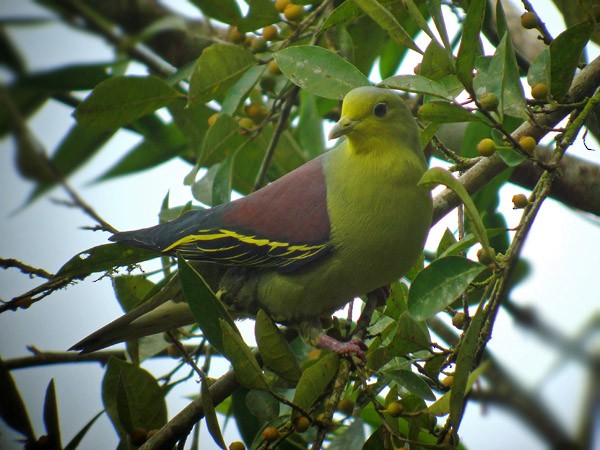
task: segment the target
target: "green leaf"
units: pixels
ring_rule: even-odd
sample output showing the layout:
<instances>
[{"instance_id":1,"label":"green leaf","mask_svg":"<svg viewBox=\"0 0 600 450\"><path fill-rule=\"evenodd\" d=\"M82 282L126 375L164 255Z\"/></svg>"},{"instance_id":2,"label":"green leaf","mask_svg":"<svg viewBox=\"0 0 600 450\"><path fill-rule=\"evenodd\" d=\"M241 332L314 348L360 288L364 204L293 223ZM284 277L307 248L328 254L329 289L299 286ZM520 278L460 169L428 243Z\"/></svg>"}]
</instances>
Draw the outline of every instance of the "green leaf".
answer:
<instances>
[{"instance_id":1,"label":"green leaf","mask_svg":"<svg viewBox=\"0 0 600 450\"><path fill-rule=\"evenodd\" d=\"M215 443L221 448L225 450L227 449L218 421L212 396L209 389L209 383L207 378L202 372L201 389L201 397L204 415L209 432Z\"/></svg>"},{"instance_id":2,"label":"green leaf","mask_svg":"<svg viewBox=\"0 0 600 450\"><path fill-rule=\"evenodd\" d=\"M216 98L223 98L229 90L247 70L256 64L254 56L251 52L239 46L219 43L205 48L195 64L190 83L188 106L204 103Z\"/></svg>"},{"instance_id":3,"label":"green leaf","mask_svg":"<svg viewBox=\"0 0 600 450\"><path fill-rule=\"evenodd\" d=\"M16 161L16 167L20 175L24 178L35 182L44 183L54 183L57 178L57 176L52 169L44 146L22 120L20 117L17 117L18 126L16 126L13 134L17 153Z\"/></svg>"},{"instance_id":4,"label":"green leaf","mask_svg":"<svg viewBox=\"0 0 600 450\"><path fill-rule=\"evenodd\" d=\"M131 433L134 428L131 407L129 400L129 394L125 386L124 376L120 374L117 379L116 402L117 407L116 407L118 423L120 424L127 433Z\"/></svg>"},{"instance_id":5,"label":"green leaf","mask_svg":"<svg viewBox=\"0 0 600 450\"><path fill-rule=\"evenodd\" d=\"M29 418L26 406L14 380L4 361L0 357L0 386L2 386L2 395L0 395L0 416L7 425L28 439L35 439L35 434Z\"/></svg>"},{"instance_id":6,"label":"green leaf","mask_svg":"<svg viewBox=\"0 0 600 450\"><path fill-rule=\"evenodd\" d=\"M389 377L399 385L413 394L418 396L426 400L435 400L436 398L426 382L424 381L422 377L410 370L396 370L392 371L384 372L385 375Z\"/></svg>"},{"instance_id":7,"label":"green leaf","mask_svg":"<svg viewBox=\"0 0 600 450\"><path fill-rule=\"evenodd\" d=\"M342 99L346 93L357 87L369 85L368 78L354 66L336 54L321 47L313 46L294 46L280 51L274 54L274 59L285 76L300 87L317 96L334 99Z\"/></svg>"},{"instance_id":8,"label":"green leaf","mask_svg":"<svg viewBox=\"0 0 600 450\"><path fill-rule=\"evenodd\" d=\"M444 123L451 123L475 121L482 121L483 118L456 104L443 101L431 101L421 106L418 111L418 115L422 120L426 121Z\"/></svg>"},{"instance_id":9,"label":"green leaf","mask_svg":"<svg viewBox=\"0 0 600 450\"><path fill-rule=\"evenodd\" d=\"M496 2L496 28L498 36L502 37L509 32L507 25L506 17L504 11L504 9L501 2Z\"/></svg>"},{"instance_id":10,"label":"green leaf","mask_svg":"<svg viewBox=\"0 0 600 450\"><path fill-rule=\"evenodd\" d=\"M224 354L231 363L235 372L237 380L244 386L250 389L255 389L269 391L269 386L256 359L252 352L241 336L235 325L232 326L229 322L223 319L219 319L219 324L222 331L222 338Z\"/></svg>"},{"instance_id":11,"label":"green leaf","mask_svg":"<svg viewBox=\"0 0 600 450\"><path fill-rule=\"evenodd\" d=\"M426 0L426 2L430 15L434 22L441 38L445 49L448 53L449 56L451 56L451 45L449 40L444 18L442 13L440 0ZM439 45L436 40L432 40L431 44L435 44Z\"/></svg>"},{"instance_id":12,"label":"green leaf","mask_svg":"<svg viewBox=\"0 0 600 450\"><path fill-rule=\"evenodd\" d=\"M481 333L485 320L484 305L481 303L467 330L459 348L456 363L456 367L450 395L450 415L449 420L452 425L454 430L458 430L464 411L465 403L465 399L469 385L469 375L474 368L476 354L477 350L481 344Z\"/></svg>"},{"instance_id":13,"label":"green leaf","mask_svg":"<svg viewBox=\"0 0 600 450\"><path fill-rule=\"evenodd\" d=\"M162 107L167 106L179 98L181 94L158 77L150 76L145 77L133 76L117 76L108 79L97 85L90 95L75 109L74 116L78 122L84 126L102 130L111 130L128 124Z\"/></svg>"},{"instance_id":14,"label":"green leaf","mask_svg":"<svg viewBox=\"0 0 600 450\"><path fill-rule=\"evenodd\" d=\"M81 442L89 430L100 416L106 412L103 410L98 413L80 430L64 448L64 450L74 450L78 448Z\"/></svg>"},{"instance_id":15,"label":"green leaf","mask_svg":"<svg viewBox=\"0 0 600 450\"><path fill-rule=\"evenodd\" d=\"M321 27L319 31L321 33L333 27L347 23L359 18L364 14L355 2L351 1L344 1L331 12Z\"/></svg>"},{"instance_id":16,"label":"green leaf","mask_svg":"<svg viewBox=\"0 0 600 450\"><path fill-rule=\"evenodd\" d=\"M429 335L425 327L421 327L410 315L408 311L404 311L398 319L397 328L396 333L388 347L388 352L394 356L403 357L409 353L412 353L430 348L431 344Z\"/></svg>"},{"instance_id":17,"label":"green leaf","mask_svg":"<svg viewBox=\"0 0 600 450\"><path fill-rule=\"evenodd\" d=\"M212 186L212 191L211 206L214 206L229 202L231 198L232 182L234 161L235 159L235 154L226 158L220 163L215 175Z\"/></svg>"},{"instance_id":18,"label":"green leaf","mask_svg":"<svg viewBox=\"0 0 600 450\"><path fill-rule=\"evenodd\" d=\"M432 140L442 124L437 122L431 122L420 130L420 134L419 137L421 148L425 148Z\"/></svg>"},{"instance_id":19,"label":"green leaf","mask_svg":"<svg viewBox=\"0 0 600 450\"><path fill-rule=\"evenodd\" d=\"M519 70L509 34L507 33L503 37L494 54L490 59L486 58L479 58L477 62L477 73L473 82L475 90L481 95L485 92L495 94L498 98L499 102L498 111L502 123L506 114L524 119L528 119L528 112L520 78Z\"/></svg>"},{"instance_id":20,"label":"green leaf","mask_svg":"<svg viewBox=\"0 0 600 450\"><path fill-rule=\"evenodd\" d=\"M518 152L512 148L498 148L497 153L507 166L511 167L515 167L522 163L526 158L522 153Z\"/></svg>"},{"instance_id":21,"label":"green leaf","mask_svg":"<svg viewBox=\"0 0 600 450\"><path fill-rule=\"evenodd\" d=\"M432 168L425 173L418 184L432 188L440 183L452 190L458 195L465 207L465 212L470 221L474 233L484 248L489 249L489 243L487 234L477 210L471 198L461 183L447 170L439 168Z\"/></svg>"},{"instance_id":22,"label":"green leaf","mask_svg":"<svg viewBox=\"0 0 600 450\"><path fill-rule=\"evenodd\" d=\"M333 379L336 375L339 367L339 357L334 353L328 353L312 365L305 369L296 387L293 399L293 403L307 411L313 404L324 392L326 387ZM293 419L299 416L298 410L293 410L292 415Z\"/></svg>"},{"instance_id":23,"label":"green leaf","mask_svg":"<svg viewBox=\"0 0 600 450\"><path fill-rule=\"evenodd\" d=\"M325 142L321 116L320 116L317 108L316 100L314 96L305 91L300 91L299 125L294 130L293 135L297 138L302 148L302 154L306 161L312 160L319 155L324 152L325 147L324 140Z\"/></svg>"},{"instance_id":24,"label":"green leaf","mask_svg":"<svg viewBox=\"0 0 600 450\"><path fill-rule=\"evenodd\" d=\"M258 390L250 390L246 396L245 401L248 410L256 417L264 422L271 421L280 415L280 406L279 402L271 393Z\"/></svg>"},{"instance_id":25,"label":"green leaf","mask_svg":"<svg viewBox=\"0 0 600 450\"><path fill-rule=\"evenodd\" d=\"M63 277L70 277L76 279L83 279L92 273L108 271L120 266L127 266L159 256L157 252L133 247L122 243L111 243L94 247L79 253L72 258L60 268L56 275Z\"/></svg>"},{"instance_id":26,"label":"green leaf","mask_svg":"<svg viewBox=\"0 0 600 450\"><path fill-rule=\"evenodd\" d=\"M364 421L360 418L355 418L352 423L333 439L327 449L330 450L361 450L365 442L365 435L364 431L365 425Z\"/></svg>"},{"instance_id":27,"label":"green leaf","mask_svg":"<svg viewBox=\"0 0 600 450\"><path fill-rule=\"evenodd\" d=\"M429 95L447 100L452 100L451 94L441 85L427 78L417 75L400 75L388 78L382 81L381 84L389 88L403 90L409 92L419 93L425 95Z\"/></svg>"},{"instance_id":28,"label":"green leaf","mask_svg":"<svg viewBox=\"0 0 600 450\"><path fill-rule=\"evenodd\" d=\"M469 89L472 87L472 73L474 66L475 59L480 53L480 34L485 14L486 0L471 0L464 23L460 46L458 52L456 65L457 75L460 81Z\"/></svg>"},{"instance_id":29,"label":"green leaf","mask_svg":"<svg viewBox=\"0 0 600 450\"><path fill-rule=\"evenodd\" d=\"M203 140L209 128L208 123L208 118L215 113L214 109L202 104L190 107L187 106L187 101L183 100L174 103L169 107L169 111L183 136L187 142L190 149L194 154L198 155Z\"/></svg>"},{"instance_id":30,"label":"green leaf","mask_svg":"<svg viewBox=\"0 0 600 450\"><path fill-rule=\"evenodd\" d=\"M555 100L562 101L569 90L578 64L582 53L590 38L595 27L593 23L589 22L583 22L566 30L556 37L550 45L549 49L550 53L550 66L551 80L550 91Z\"/></svg>"},{"instance_id":31,"label":"green leaf","mask_svg":"<svg viewBox=\"0 0 600 450\"><path fill-rule=\"evenodd\" d=\"M427 408L428 412L435 415L439 417L447 415L450 411L450 400L451 392L448 392L445 394ZM465 396L469 392L472 386L475 382L481 375L490 365L490 361L485 361L471 373L468 378L465 392ZM453 384L454 387L454 381Z\"/></svg>"},{"instance_id":32,"label":"green leaf","mask_svg":"<svg viewBox=\"0 0 600 450\"><path fill-rule=\"evenodd\" d=\"M243 32L255 30L274 23L280 22L281 18L277 10L275 9L274 4L271 0L245 0L249 7L248 15L239 23L238 28Z\"/></svg>"},{"instance_id":33,"label":"green leaf","mask_svg":"<svg viewBox=\"0 0 600 450\"><path fill-rule=\"evenodd\" d=\"M296 383L301 377L302 371L290 346L277 326L267 314L261 308L256 315L255 330L255 335L261 357L266 367L285 379Z\"/></svg>"},{"instance_id":34,"label":"green leaf","mask_svg":"<svg viewBox=\"0 0 600 450\"><path fill-rule=\"evenodd\" d=\"M234 151L245 143L248 139L239 133L240 128L237 122L230 116L226 114L219 114L218 118L209 129L205 136L200 152L199 161L202 166L209 167L233 155Z\"/></svg>"},{"instance_id":35,"label":"green leaf","mask_svg":"<svg viewBox=\"0 0 600 450\"><path fill-rule=\"evenodd\" d=\"M178 259L179 276L184 295L188 303L205 338L220 352L225 354L222 336L222 332L219 321L223 320L229 324L232 328L237 329L231 317L221 302L215 295L200 274L194 270L184 258L180 257Z\"/></svg>"},{"instance_id":36,"label":"green leaf","mask_svg":"<svg viewBox=\"0 0 600 450\"><path fill-rule=\"evenodd\" d=\"M236 25L241 21L242 17L238 4L235 0L191 0L191 3L200 9L204 15L230 25Z\"/></svg>"},{"instance_id":37,"label":"green leaf","mask_svg":"<svg viewBox=\"0 0 600 450\"><path fill-rule=\"evenodd\" d=\"M421 63L419 74L422 76L432 80L437 80L455 72L453 61L446 50L439 45L436 41L432 41L427 47Z\"/></svg>"},{"instance_id":38,"label":"green leaf","mask_svg":"<svg viewBox=\"0 0 600 450\"><path fill-rule=\"evenodd\" d=\"M148 294L157 286L144 276L136 275L122 275L113 278L113 286L117 300L124 311L126 312L130 311L141 304L144 300L148 298Z\"/></svg>"},{"instance_id":39,"label":"green leaf","mask_svg":"<svg viewBox=\"0 0 600 450\"><path fill-rule=\"evenodd\" d=\"M551 75L550 68L551 67L550 60L550 51L547 47L537 55L532 62L528 71L527 78L528 84L531 86L540 83L546 84L549 88Z\"/></svg>"},{"instance_id":40,"label":"green leaf","mask_svg":"<svg viewBox=\"0 0 600 450\"><path fill-rule=\"evenodd\" d=\"M250 92L258 82L264 73L267 67L266 65L258 65L249 68L237 81L229 90L223 102L222 107L220 112L232 116L236 113L240 106L248 96Z\"/></svg>"},{"instance_id":41,"label":"green leaf","mask_svg":"<svg viewBox=\"0 0 600 450\"><path fill-rule=\"evenodd\" d=\"M117 177L135 173L155 167L181 154L187 147L187 142L183 137L177 125L171 123L169 124L161 124L146 134L144 140L132 149L113 166L94 181L96 182L105 181Z\"/></svg>"},{"instance_id":42,"label":"green leaf","mask_svg":"<svg viewBox=\"0 0 600 450\"><path fill-rule=\"evenodd\" d=\"M97 85L110 77L108 70L120 63L114 63L108 62L106 63L84 64L70 65L26 76L21 79L20 84L27 87L41 89L53 92L57 92L87 90L92 90Z\"/></svg>"},{"instance_id":43,"label":"green leaf","mask_svg":"<svg viewBox=\"0 0 600 450\"><path fill-rule=\"evenodd\" d=\"M427 21L413 0L402 0L402 6L405 8L413 22L417 25L419 29L423 31L431 40L437 42L437 37L430 29Z\"/></svg>"},{"instance_id":44,"label":"green leaf","mask_svg":"<svg viewBox=\"0 0 600 450\"><path fill-rule=\"evenodd\" d=\"M68 177L89 161L110 139L113 135L115 131L101 131L74 124L70 129L58 145L50 159L52 163L63 177ZM38 183L26 202L30 203L37 199L56 185L55 181Z\"/></svg>"},{"instance_id":45,"label":"green leaf","mask_svg":"<svg viewBox=\"0 0 600 450\"><path fill-rule=\"evenodd\" d=\"M167 419L166 405L163 391L153 376L144 369L124 361L110 357L102 383L102 400L106 411L113 424L121 437L134 428L142 428L146 430L159 429L166 423Z\"/></svg>"},{"instance_id":46,"label":"green leaf","mask_svg":"<svg viewBox=\"0 0 600 450\"><path fill-rule=\"evenodd\" d=\"M54 379L51 379L47 387L45 397L43 413L43 419L46 431L47 439L44 448L51 450L61 450L62 448L60 430L59 416Z\"/></svg>"},{"instance_id":47,"label":"green leaf","mask_svg":"<svg viewBox=\"0 0 600 450\"><path fill-rule=\"evenodd\" d=\"M232 401L231 403L232 415L244 442L249 445L258 434L263 423L249 411L247 404L246 399L250 391L244 387L240 387L234 391L231 397Z\"/></svg>"},{"instance_id":48,"label":"green leaf","mask_svg":"<svg viewBox=\"0 0 600 450\"><path fill-rule=\"evenodd\" d=\"M442 258L448 256L457 255L461 253L469 250L473 245L477 244L478 240L472 233L468 233L459 241L453 243L449 245L440 252L438 247L437 258ZM488 238L493 238L501 235L507 232L506 228L498 228L496 229L486 229ZM440 246L441 248L441 241Z\"/></svg>"},{"instance_id":49,"label":"green leaf","mask_svg":"<svg viewBox=\"0 0 600 450\"><path fill-rule=\"evenodd\" d=\"M441 257L447 249L457 242L456 238L449 228L446 228L444 232L436 250L436 258Z\"/></svg>"},{"instance_id":50,"label":"green leaf","mask_svg":"<svg viewBox=\"0 0 600 450\"><path fill-rule=\"evenodd\" d=\"M42 106L49 98L50 94L40 90L28 88L17 84L16 86L4 87L3 92L7 99L0 99L0 137L4 137L9 132L13 131L15 126L13 118L15 111L11 111L6 105L6 101L10 101L22 117L26 118L30 116Z\"/></svg>"},{"instance_id":51,"label":"green leaf","mask_svg":"<svg viewBox=\"0 0 600 450\"><path fill-rule=\"evenodd\" d=\"M434 261L417 275L410 287L408 301L408 309L412 317L416 320L425 320L434 315L450 304L460 296L478 275L485 270L485 266L460 256L449 256Z\"/></svg>"},{"instance_id":52,"label":"green leaf","mask_svg":"<svg viewBox=\"0 0 600 450\"><path fill-rule=\"evenodd\" d=\"M409 48L423 55L423 53L403 27L399 23L391 12L376 0L354 0L354 2L373 20L382 28L386 31L391 38L401 45Z\"/></svg>"}]
</instances>

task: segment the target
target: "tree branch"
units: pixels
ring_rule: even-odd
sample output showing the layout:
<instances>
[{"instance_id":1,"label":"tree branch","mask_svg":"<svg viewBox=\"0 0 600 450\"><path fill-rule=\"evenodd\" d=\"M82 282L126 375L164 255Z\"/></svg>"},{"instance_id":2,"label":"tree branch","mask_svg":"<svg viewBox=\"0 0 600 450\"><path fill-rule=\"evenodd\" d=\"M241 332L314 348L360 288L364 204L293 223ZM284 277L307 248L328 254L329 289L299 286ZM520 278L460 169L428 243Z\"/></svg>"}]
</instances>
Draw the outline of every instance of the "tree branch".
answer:
<instances>
[{"instance_id":1,"label":"tree branch","mask_svg":"<svg viewBox=\"0 0 600 450\"><path fill-rule=\"evenodd\" d=\"M465 172L459 179L469 194L475 193L503 171L507 167L498 154L483 159L473 167ZM587 97L591 96L600 84L600 56L578 73L566 98L565 103L581 102ZM518 141L521 137L532 136L538 141L552 129L571 112L568 108L560 108L545 114L539 114L535 116L535 123L529 121L523 124L511 134ZM436 223L449 212L461 203L458 197L451 189L446 189L434 198L434 214L433 223Z\"/></svg>"}]
</instances>

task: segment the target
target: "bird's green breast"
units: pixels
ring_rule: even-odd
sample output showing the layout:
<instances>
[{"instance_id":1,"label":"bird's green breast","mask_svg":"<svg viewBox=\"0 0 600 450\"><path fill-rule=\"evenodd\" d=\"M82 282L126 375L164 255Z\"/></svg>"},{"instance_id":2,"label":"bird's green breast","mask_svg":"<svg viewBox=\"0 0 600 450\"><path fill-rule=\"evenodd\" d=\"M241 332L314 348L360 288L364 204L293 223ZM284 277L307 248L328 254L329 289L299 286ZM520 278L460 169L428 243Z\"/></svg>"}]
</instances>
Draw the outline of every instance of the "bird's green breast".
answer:
<instances>
[{"instance_id":1,"label":"bird's green breast","mask_svg":"<svg viewBox=\"0 0 600 450\"><path fill-rule=\"evenodd\" d=\"M329 152L323 162L327 191L327 206L331 227L331 242L333 249L330 255L307 266L305 270L290 274L264 273L259 283L259 301L275 319L284 322L296 322L303 319L315 317L339 308L354 297L388 284L404 275L419 257L431 220L431 199L428 191L416 185L425 169L422 159L412 150L387 148L378 154L369 153L355 154L346 142Z\"/></svg>"}]
</instances>

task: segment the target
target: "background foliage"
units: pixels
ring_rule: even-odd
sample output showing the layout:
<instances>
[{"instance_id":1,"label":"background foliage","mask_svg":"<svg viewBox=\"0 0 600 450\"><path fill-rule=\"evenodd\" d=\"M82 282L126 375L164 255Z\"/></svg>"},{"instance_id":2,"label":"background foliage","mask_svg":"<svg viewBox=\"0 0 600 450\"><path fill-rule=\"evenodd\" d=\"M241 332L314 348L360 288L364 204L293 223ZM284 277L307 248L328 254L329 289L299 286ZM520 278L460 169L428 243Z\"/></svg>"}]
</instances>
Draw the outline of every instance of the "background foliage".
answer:
<instances>
[{"instance_id":1,"label":"background foliage","mask_svg":"<svg viewBox=\"0 0 600 450\"><path fill-rule=\"evenodd\" d=\"M39 3L51 13L47 18L11 17L2 21L2 57L7 83L1 88L0 132L12 135L18 175L33 184L25 209L61 187L67 196L63 202L86 213L93 230L115 231L93 203L84 201L85 189L75 191L70 182L90 161L97 161L110 151L108 144L124 130L136 136L136 144L119 148L113 165L92 173L97 188L135 178L140 173L177 159L187 166L181 180L189 189L187 199L178 204L154 197L153 205L162 201L160 221L176 216L191 207L189 192L197 204L215 205L230 199L232 190L244 195L325 151L323 125L339 116L339 100L353 87L378 81L407 93L423 128L421 139L436 166L450 166L461 182L444 170L429 172L426 182L449 189L436 191L436 223L459 205L459 196L466 206L456 219L436 227L423 258L427 268L419 267L395 286L385 308L373 309L369 301L360 318L343 314L330 324L330 333L347 335L352 318L358 326L352 331L372 336L366 368L358 369L346 360L312 351L296 340L290 349L267 317L258 317L256 337L265 367L262 368L231 325L221 335L213 329L223 315L216 305L202 330L188 330L182 335L152 337L127 346L127 351L107 351L89 357L33 350L33 355L7 360L0 366L3 422L33 447L76 448L103 413L80 420L80 432L70 433L66 440L59 417L63 396L57 394L52 375L44 380L43 433L31 426L31 408L13 377L15 369L46 364L105 362L100 390L105 415L109 417L122 447L163 448L186 440L197 446L198 434L187 437L194 423L201 418L211 436L204 429L200 439L224 445L217 416L230 417L248 448L319 448L324 441L330 448L457 446L466 399L501 405L514 412L549 448L592 448L595 430L593 400L599 389L592 383L586 396L590 401L581 403L579 428L574 432L534 394L504 369L486 348L498 314L507 314L545 339L564 360L576 358L591 380L597 380L598 363L588 337L599 327L593 301L582 313L587 319L578 339L568 339L512 298L512 289L528 275L529 265L519 256L542 203L549 196L568 206L598 216L598 166L565 153L578 135L596 132L600 61L585 57L598 39L598 11L594 2L554 2L565 23L553 37L544 23L546 11L526 2L517 7L480 0L444 2L301 1L302 6L281 12L268 0L190 2L198 16L193 19L155 2L44 1ZM1 308L3 319L12 314L27 316L66 290L78 288L72 284L107 273L112 277L115 297L126 311L160 288L162 275L173 273L172 260L149 268L157 271L151 278L121 268L152 256L106 243L99 232L98 246L60 261L54 274L7 255L2 261L8 273L18 270L43 280L27 292L11 293ZM18 31L53 23L104 38L114 50L108 62L81 63L30 71L19 47ZM60 102L76 119L53 149L46 149L32 130L36 114L50 102ZM512 182L532 191L511 223L501 207L500 190ZM165 400L182 385L201 378L200 396L168 415ZM219 353L207 357L207 343L202 338L179 344L187 332L202 333L220 352L226 354L236 372L218 371ZM146 370L156 357L183 354L188 361L174 362L157 377ZM183 261L179 265L184 290L197 291L202 284ZM537 18L531 43L518 17L526 9ZM19 246L50 245L36 242L36 235L18 236ZM72 323L55 315L48 318L59 331ZM490 157L479 144L484 138L494 151ZM68 240L73 230L65 227L55 232ZM36 225L43 229L46 218L38 216ZM593 277L593 259L585 269Z\"/></svg>"}]
</instances>

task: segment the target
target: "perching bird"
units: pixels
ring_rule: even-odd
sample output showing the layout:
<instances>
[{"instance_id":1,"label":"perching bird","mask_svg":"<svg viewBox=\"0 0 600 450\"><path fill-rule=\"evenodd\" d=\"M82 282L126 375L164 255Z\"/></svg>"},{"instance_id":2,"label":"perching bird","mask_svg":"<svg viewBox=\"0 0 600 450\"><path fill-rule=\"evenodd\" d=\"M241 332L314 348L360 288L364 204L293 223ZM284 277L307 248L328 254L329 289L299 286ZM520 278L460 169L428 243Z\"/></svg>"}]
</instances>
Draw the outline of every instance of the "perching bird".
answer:
<instances>
[{"instance_id":1,"label":"perching bird","mask_svg":"<svg viewBox=\"0 0 600 450\"><path fill-rule=\"evenodd\" d=\"M404 275L420 256L431 223L432 207L430 191L417 185L427 166L419 141L418 128L409 110L399 95L390 90L372 87L360 87L349 92L344 100L340 119L332 128L329 138L348 137L336 147L250 195L210 209L189 212L170 222L141 230L118 233L112 236L112 240L173 255L177 252L195 264L222 301L232 309L252 314L263 308L276 322L297 327L309 343L345 354L362 352L361 346L355 342L339 342L325 335L320 327L319 318L340 308L354 298L386 286ZM154 298L76 344L73 348L86 352L96 350L118 342L194 323L194 319L182 295L176 277Z\"/></svg>"}]
</instances>

